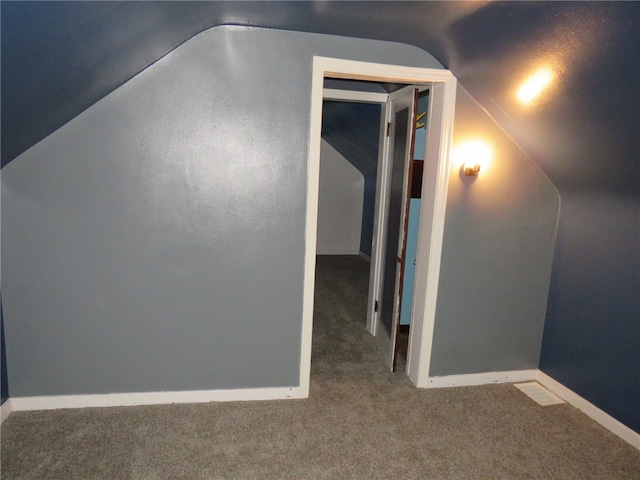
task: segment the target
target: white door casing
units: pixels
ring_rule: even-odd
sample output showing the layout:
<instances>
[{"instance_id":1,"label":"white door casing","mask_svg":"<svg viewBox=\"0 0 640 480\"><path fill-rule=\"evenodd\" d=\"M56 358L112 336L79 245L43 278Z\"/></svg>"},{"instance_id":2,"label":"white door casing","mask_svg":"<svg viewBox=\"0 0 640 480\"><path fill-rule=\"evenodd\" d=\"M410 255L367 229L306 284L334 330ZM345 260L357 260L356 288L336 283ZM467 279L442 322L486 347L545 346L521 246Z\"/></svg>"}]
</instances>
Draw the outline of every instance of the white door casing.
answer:
<instances>
[{"instance_id":1,"label":"white door casing","mask_svg":"<svg viewBox=\"0 0 640 480\"><path fill-rule=\"evenodd\" d=\"M323 91L324 77L429 86L430 97L422 194L422 205L418 238L412 312L407 364L407 373L411 381L418 387L426 387L428 383L443 236L455 101L456 79L448 70L419 68L362 62L316 56L313 60L311 99L311 112L306 212L304 276L300 367L300 397L308 397L309 391L313 313L320 155ZM374 277L370 288L379 291L379 264L383 245L377 241L384 226L382 221L374 225L374 241L372 253L372 266ZM367 326L372 333L377 333L375 313L371 307L367 317ZM385 159L377 172L386 171ZM383 108L382 119L389 116L388 109ZM382 190L376 197L385 198L386 192Z\"/></svg>"}]
</instances>

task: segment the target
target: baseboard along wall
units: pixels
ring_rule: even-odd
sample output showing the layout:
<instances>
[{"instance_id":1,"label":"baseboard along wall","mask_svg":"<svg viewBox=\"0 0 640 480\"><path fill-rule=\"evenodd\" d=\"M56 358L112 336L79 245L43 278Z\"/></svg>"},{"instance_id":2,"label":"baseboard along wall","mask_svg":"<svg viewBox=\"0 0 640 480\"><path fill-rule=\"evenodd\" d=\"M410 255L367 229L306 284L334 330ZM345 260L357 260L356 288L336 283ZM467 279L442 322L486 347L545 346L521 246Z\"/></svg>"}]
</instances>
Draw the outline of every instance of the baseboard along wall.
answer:
<instances>
[{"instance_id":1,"label":"baseboard along wall","mask_svg":"<svg viewBox=\"0 0 640 480\"><path fill-rule=\"evenodd\" d=\"M543 386L554 394L581 411L610 431L624 440L640 451L640 434L636 432L600 409L579 395L559 382L538 369L536 380Z\"/></svg>"},{"instance_id":2,"label":"baseboard along wall","mask_svg":"<svg viewBox=\"0 0 640 480\"><path fill-rule=\"evenodd\" d=\"M527 370L494 372L489 372L473 374L450 375L444 376L430 377L428 380L427 388L440 388L483 385L492 384L522 382L535 380L538 370L536 369Z\"/></svg>"},{"instance_id":3,"label":"baseboard along wall","mask_svg":"<svg viewBox=\"0 0 640 480\"><path fill-rule=\"evenodd\" d=\"M371 263L371 256L361 251L358 254L358 255L369 263Z\"/></svg>"},{"instance_id":4,"label":"baseboard along wall","mask_svg":"<svg viewBox=\"0 0 640 480\"><path fill-rule=\"evenodd\" d=\"M536 381L555 395L587 415L601 425L640 451L640 434L631 429L545 373L537 369L527 370L497 372L429 377L427 388L438 388L472 386L503 383L514 383L532 381Z\"/></svg>"},{"instance_id":5,"label":"baseboard along wall","mask_svg":"<svg viewBox=\"0 0 640 480\"><path fill-rule=\"evenodd\" d=\"M62 395L27 397L12 397L0 406L0 425L14 411L45 410L71 408L153 405L177 403L195 403L241 401L274 400L303 398L300 387L278 387L271 388L168 392L153 392L83 395ZM536 381L560 398L581 411L601 425L640 451L640 435L542 371L536 369L525 370L442 376L429 378L427 388L439 388L473 386L493 384Z\"/></svg>"},{"instance_id":6,"label":"baseboard along wall","mask_svg":"<svg viewBox=\"0 0 640 480\"><path fill-rule=\"evenodd\" d=\"M279 387L274 388L239 389L196 391L159 392L124 393L79 395L62 395L23 397L14 397L10 398L12 411L48 410L68 408L103 407L170 404L175 403L195 403L289 399L302 398L300 387Z\"/></svg>"},{"instance_id":7,"label":"baseboard along wall","mask_svg":"<svg viewBox=\"0 0 640 480\"><path fill-rule=\"evenodd\" d=\"M13 411L12 406L12 399L8 398L1 406L0 404L0 424L2 424L9 416L12 412Z\"/></svg>"},{"instance_id":8,"label":"baseboard along wall","mask_svg":"<svg viewBox=\"0 0 640 480\"><path fill-rule=\"evenodd\" d=\"M332 256L347 255L354 256L359 255L360 252L357 250L346 250L342 249L338 250L333 249L331 250L318 249L317 251L316 249L316 255L325 255Z\"/></svg>"}]
</instances>

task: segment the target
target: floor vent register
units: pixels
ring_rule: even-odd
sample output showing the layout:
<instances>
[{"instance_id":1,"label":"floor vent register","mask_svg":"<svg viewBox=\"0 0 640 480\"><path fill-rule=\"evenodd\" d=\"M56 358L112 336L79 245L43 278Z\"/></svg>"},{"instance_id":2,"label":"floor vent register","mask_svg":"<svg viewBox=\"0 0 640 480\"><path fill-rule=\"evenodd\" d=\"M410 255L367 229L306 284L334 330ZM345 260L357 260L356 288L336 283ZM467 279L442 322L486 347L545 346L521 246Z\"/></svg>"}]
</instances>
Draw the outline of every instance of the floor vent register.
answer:
<instances>
[{"instance_id":1,"label":"floor vent register","mask_svg":"<svg viewBox=\"0 0 640 480\"><path fill-rule=\"evenodd\" d=\"M531 382L515 384L513 385L520 390L540 405L546 406L565 403L564 401L536 382Z\"/></svg>"}]
</instances>

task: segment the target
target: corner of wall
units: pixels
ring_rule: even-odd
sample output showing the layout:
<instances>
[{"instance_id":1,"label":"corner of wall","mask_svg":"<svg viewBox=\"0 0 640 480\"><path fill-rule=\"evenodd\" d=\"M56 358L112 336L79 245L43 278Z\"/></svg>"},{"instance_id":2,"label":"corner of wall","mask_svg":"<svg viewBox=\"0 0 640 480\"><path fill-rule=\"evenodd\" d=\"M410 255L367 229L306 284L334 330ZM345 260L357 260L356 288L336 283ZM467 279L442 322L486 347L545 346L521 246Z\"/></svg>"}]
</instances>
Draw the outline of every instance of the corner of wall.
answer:
<instances>
[{"instance_id":1,"label":"corner of wall","mask_svg":"<svg viewBox=\"0 0 640 480\"><path fill-rule=\"evenodd\" d=\"M12 403L10 398L0 405L0 425L10 416L13 410L12 407Z\"/></svg>"}]
</instances>

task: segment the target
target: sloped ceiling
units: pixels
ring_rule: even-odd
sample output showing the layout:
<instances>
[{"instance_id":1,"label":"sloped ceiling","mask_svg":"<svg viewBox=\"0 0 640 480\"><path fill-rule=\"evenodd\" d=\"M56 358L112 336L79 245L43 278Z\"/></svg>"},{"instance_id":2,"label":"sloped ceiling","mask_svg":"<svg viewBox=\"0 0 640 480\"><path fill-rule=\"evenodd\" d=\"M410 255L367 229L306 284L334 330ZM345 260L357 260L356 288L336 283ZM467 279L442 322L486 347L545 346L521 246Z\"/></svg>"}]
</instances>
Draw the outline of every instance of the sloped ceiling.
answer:
<instances>
[{"instance_id":1,"label":"sloped ceiling","mask_svg":"<svg viewBox=\"0 0 640 480\"><path fill-rule=\"evenodd\" d=\"M373 104L324 101L323 108L322 138L330 144L344 157L352 163L365 178L373 178L375 183L378 155L378 132L380 128L380 118L381 110L380 105Z\"/></svg>"},{"instance_id":2,"label":"sloped ceiling","mask_svg":"<svg viewBox=\"0 0 640 480\"><path fill-rule=\"evenodd\" d=\"M640 166L637 153L640 149L640 65L638 47L640 43L640 4L631 2L167 2L1 2L2 79L2 166L195 34L215 25L232 24L305 31L400 42L415 45L436 56L545 172L559 188L637 191ZM552 90L536 106L524 108L516 103L514 93L520 82L537 66L550 65L558 73Z\"/></svg>"}]
</instances>

